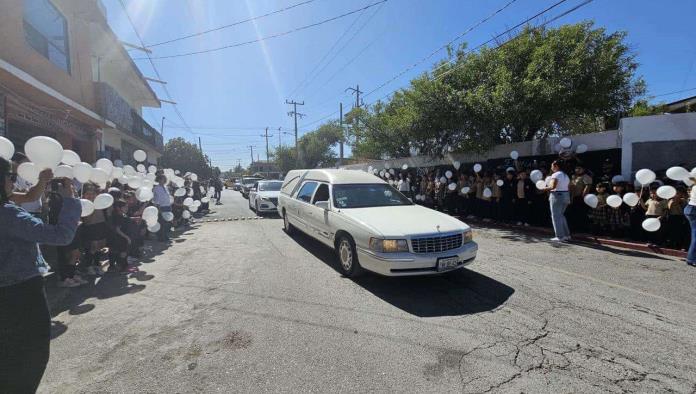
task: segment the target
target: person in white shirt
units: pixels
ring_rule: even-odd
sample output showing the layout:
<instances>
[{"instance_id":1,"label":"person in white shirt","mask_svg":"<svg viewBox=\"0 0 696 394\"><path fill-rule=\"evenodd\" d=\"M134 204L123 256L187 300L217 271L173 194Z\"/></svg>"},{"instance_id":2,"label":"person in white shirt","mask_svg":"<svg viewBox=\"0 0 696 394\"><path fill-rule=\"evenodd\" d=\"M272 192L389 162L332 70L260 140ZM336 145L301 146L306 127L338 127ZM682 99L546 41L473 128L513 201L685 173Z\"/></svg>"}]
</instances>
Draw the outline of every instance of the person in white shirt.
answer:
<instances>
[{"instance_id":1,"label":"person in white shirt","mask_svg":"<svg viewBox=\"0 0 696 394\"><path fill-rule=\"evenodd\" d=\"M170 195L166 187L167 178L163 175L158 175L155 180L157 183L153 188L153 203L158 207L159 213L160 230L157 235L159 241L165 242L169 239L170 223L163 218L162 214L165 212L172 212Z\"/></svg>"},{"instance_id":2,"label":"person in white shirt","mask_svg":"<svg viewBox=\"0 0 696 394\"><path fill-rule=\"evenodd\" d=\"M556 236L550 240L557 242L561 242L571 240L570 232L565 214L566 209L570 203L570 198L569 189L570 179L566 173L562 171L561 167L564 162L557 160L552 163L551 168L552 174L548 185L545 190L550 192L550 200L551 217L555 234Z\"/></svg>"},{"instance_id":3,"label":"person in white shirt","mask_svg":"<svg viewBox=\"0 0 696 394\"><path fill-rule=\"evenodd\" d=\"M401 192L408 197L411 197L410 193L411 189L409 180L404 174L400 174L400 178L397 185L399 191Z\"/></svg>"},{"instance_id":4,"label":"person in white shirt","mask_svg":"<svg viewBox=\"0 0 696 394\"><path fill-rule=\"evenodd\" d=\"M684 209L684 213L690 224L691 228L691 241L686 260L687 264L692 266L696 266L696 185L691 187L689 202ZM696 183L696 172L692 171L689 178L692 182Z\"/></svg>"}]
</instances>

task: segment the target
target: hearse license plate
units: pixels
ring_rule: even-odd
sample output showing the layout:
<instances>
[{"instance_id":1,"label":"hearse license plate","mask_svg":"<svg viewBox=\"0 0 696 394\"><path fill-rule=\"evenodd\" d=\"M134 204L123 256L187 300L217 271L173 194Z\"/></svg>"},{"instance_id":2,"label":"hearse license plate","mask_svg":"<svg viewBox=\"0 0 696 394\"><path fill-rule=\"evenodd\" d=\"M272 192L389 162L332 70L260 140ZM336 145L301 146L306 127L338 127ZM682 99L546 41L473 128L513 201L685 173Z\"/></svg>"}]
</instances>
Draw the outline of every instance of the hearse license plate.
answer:
<instances>
[{"instance_id":1,"label":"hearse license plate","mask_svg":"<svg viewBox=\"0 0 696 394\"><path fill-rule=\"evenodd\" d=\"M441 258L437 260L437 267L438 271L444 271L452 269L458 266L459 264L459 258L456 256L452 257L449 257Z\"/></svg>"}]
</instances>

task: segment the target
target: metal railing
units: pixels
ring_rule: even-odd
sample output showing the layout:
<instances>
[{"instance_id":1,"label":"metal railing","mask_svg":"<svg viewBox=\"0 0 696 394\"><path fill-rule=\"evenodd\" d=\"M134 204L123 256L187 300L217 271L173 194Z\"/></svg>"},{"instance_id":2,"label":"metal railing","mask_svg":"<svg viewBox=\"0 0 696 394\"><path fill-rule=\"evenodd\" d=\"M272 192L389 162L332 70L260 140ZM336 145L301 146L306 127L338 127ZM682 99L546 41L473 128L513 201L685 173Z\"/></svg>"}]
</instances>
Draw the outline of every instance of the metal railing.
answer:
<instances>
[{"instance_id":1,"label":"metal railing","mask_svg":"<svg viewBox=\"0 0 696 394\"><path fill-rule=\"evenodd\" d=\"M163 139L160 133L146 122L118 93L115 89L106 83L102 82L95 82L97 93L97 109L100 115L114 123L121 130L131 135L144 142L148 143L154 148L159 151L163 151Z\"/></svg>"}]
</instances>

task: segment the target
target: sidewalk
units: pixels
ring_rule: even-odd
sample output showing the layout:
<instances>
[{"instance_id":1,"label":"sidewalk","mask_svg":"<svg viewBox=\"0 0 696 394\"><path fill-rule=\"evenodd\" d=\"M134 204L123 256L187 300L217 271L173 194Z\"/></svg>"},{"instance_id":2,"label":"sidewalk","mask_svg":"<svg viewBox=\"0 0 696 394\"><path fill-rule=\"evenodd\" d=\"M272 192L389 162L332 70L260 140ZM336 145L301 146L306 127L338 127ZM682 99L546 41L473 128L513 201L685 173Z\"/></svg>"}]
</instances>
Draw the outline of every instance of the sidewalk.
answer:
<instances>
[{"instance_id":1,"label":"sidewalk","mask_svg":"<svg viewBox=\"0 0 696 394\"><path fill-rule=\"evenodd\" d=\"M573 242L578 242L589 243L598 245L613 246L633 250L658 254L674 257L686 260L687 252L680 250L658 247L652 247L647 244L633 241L622 240L614 239L587 234L580 233L572 235ZM477 225L478 227L501 228L514 230L523 233L533 233L551 237L555 234L551 228L529 226L529 227L497 222L484 222L483 220L476 218L469 219L469 218L454 216L467 223L471 223Z\"/></svg>"}]
</instances>

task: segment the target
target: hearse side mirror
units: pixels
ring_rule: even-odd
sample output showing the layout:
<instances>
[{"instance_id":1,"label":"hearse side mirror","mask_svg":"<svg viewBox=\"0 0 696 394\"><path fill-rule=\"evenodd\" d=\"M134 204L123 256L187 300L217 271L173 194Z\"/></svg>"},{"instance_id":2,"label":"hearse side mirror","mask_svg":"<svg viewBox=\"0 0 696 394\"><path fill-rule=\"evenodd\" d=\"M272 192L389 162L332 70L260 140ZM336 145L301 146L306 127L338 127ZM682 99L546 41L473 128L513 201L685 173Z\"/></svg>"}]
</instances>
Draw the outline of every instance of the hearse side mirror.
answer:
<instances>
[{"instance_id":1,"label":"hearse side mirror","mask_svg":"<svg viewBox=\"0 0 696 394\"><path fill-rule=\"evenodd\" d=\"M329 209L329 201L318 201L313 204L317 207L324 209L326 211L330 210Z\"/></svg>"}]
</instances>

